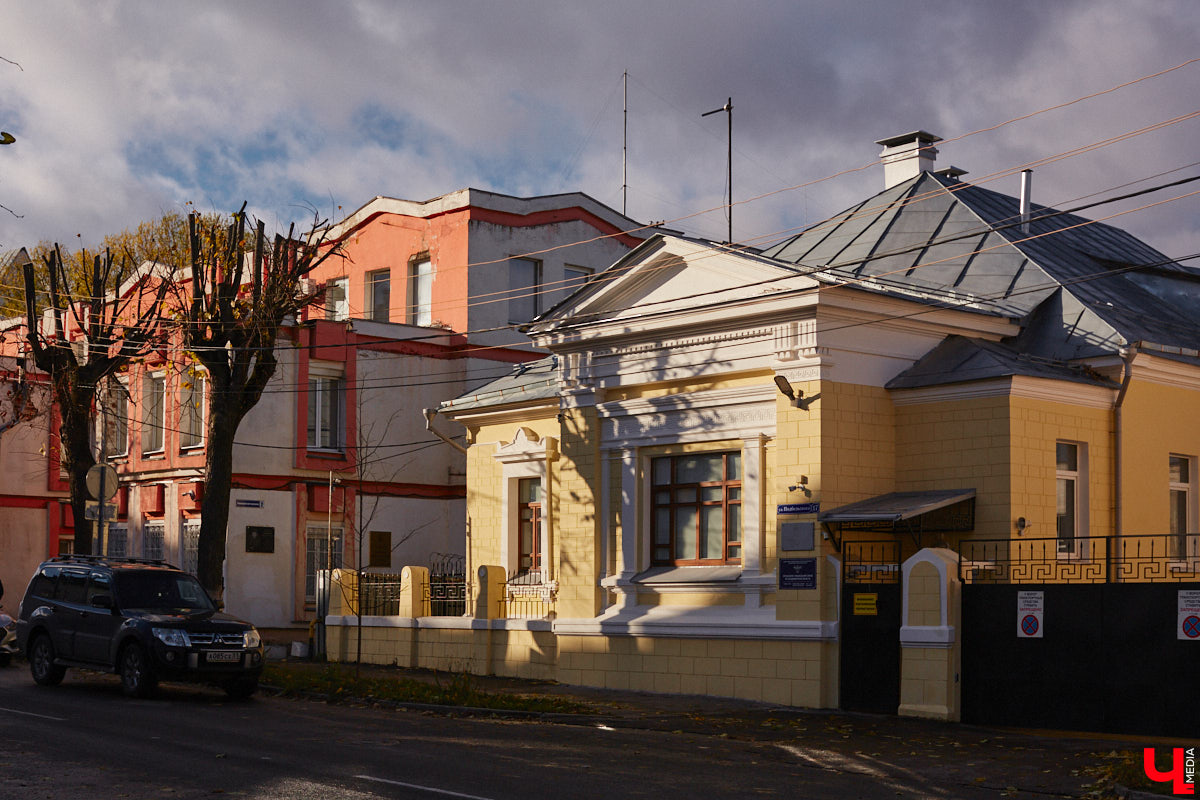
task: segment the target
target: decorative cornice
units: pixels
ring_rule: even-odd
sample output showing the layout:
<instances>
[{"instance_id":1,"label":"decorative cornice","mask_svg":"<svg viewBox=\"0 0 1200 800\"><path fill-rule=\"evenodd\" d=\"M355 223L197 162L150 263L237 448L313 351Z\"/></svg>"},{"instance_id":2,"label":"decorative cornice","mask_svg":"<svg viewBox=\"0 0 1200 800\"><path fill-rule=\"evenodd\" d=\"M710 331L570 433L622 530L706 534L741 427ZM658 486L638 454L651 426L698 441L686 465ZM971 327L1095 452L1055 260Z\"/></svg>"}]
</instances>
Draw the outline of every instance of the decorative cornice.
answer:
<instances>
[{"instance_id":1,"label":"decorative cornice","mask_svg":"<svg viewBox=\"0 0 1200 800\"><path fill-rule=\"evenodd\" d=\"M1103 386L1022 376L1012 376L1000 378L913 389L894 389L889 391L895 406L999 397L1023 398L1098 409L1108 409L1114 406L1117 394L1116 389Z\"/></svg>"}]
</instances>

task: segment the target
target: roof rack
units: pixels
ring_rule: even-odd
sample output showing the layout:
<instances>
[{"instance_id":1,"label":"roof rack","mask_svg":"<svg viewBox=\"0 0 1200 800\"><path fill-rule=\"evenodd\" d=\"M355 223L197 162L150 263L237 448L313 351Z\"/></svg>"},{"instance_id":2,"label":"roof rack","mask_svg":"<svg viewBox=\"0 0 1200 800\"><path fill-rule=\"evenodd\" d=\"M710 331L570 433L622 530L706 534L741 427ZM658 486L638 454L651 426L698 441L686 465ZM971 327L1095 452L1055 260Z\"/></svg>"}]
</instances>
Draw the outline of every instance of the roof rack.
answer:
<instances>
[{"instance_id":1,"label":"roof rack","mask_svg":"<svg viewBox=\"0 0 1200 800\"><path fill-rule=\"evenodd\" d=\"M133 557L116 557L87 554L67 554L51 557L47 562L63 562L78 561L109 565L116 564L140 564L158 566L174 569L180 569L173 564L162 559L152 559Z\"/></svg>"}]
</instances>

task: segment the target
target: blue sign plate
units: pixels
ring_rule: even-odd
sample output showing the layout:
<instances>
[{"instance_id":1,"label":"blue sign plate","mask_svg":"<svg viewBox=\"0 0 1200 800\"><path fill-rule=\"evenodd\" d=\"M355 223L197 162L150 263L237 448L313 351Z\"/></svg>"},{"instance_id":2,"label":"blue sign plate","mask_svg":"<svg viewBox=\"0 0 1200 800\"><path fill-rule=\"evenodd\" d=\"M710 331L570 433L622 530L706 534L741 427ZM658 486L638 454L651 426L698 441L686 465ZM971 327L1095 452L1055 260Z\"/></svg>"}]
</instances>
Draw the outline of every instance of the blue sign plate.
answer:
<instances>
[{"instance_id":1,"label":"blue sign plate","mask_svg":"<svg viewBox=\"0 0 1200 800\"><path fill-rule=\"evenodd\" d=\"M777 515L810 514L814 514L819 513L820 502L810 502L812 503L784 504L777 505Z\"/></svg>"}]
</instances>

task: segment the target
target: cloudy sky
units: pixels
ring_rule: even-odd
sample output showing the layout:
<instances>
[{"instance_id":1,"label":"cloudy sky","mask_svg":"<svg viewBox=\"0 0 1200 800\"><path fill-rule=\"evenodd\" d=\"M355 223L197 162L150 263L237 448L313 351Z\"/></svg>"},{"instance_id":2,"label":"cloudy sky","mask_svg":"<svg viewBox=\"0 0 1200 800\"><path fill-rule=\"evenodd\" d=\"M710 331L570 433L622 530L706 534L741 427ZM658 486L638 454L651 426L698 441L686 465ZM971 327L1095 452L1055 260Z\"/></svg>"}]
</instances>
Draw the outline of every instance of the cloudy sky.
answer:
<instances>
[{"instance_id":1,"label":"cloudy sky","mask_svg":"<svg viewBox=\"0 0 1200 800\"><path fill-rule=\"evenodd\" d=\"M907 0L796 0L789 2L391 2L387 0L195 0L6 0L0 14L0 127L18 139L0 152L1 250L45 240L88 243L169 210L235 210L243 200L270 226L344 216L376 195L422 200L468 186L521 196L581 190L619 210L622 205L622 73L628 72L628 214L639 221L663 220L690 233L723 239L726 137L726 115L700 116L733 98L734 239L764 246L882 189L882 173L875 139L922 128L950 140L1200 59L1200 3L1195 0L1025 0L938 2ZM1070 153L1200 110L1200 61L1100 96L943 144L937 166L956 165L993 189L1016 195L1020 166L1036 161L1034 200L1063 208L1200 173L1200 116L1080 153ZM1200 197L1197 183L1088 211L1097 218L1152 202L1170 201L1112 219L1174 257L1200 252Z\"/></svg>"}]
</instances>

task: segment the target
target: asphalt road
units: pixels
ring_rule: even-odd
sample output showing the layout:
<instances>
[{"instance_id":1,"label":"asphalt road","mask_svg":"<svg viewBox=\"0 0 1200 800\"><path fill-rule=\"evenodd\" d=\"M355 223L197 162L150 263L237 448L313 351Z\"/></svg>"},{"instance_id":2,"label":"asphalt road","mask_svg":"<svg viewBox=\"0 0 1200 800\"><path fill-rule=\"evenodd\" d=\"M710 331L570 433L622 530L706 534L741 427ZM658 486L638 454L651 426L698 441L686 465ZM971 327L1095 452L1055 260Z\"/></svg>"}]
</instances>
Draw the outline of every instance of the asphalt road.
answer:
<instances>
[{"instance_id":1,"label":"asphalt road","mask_svg":"<svg viewBox=\"0 0 1200 800\"><path fill-rule=\"evenodd\" d=\"M689 798L995 798L995 787L939 786L920 774L891 769L844 768L816 751L784 742L735 740L712 734L461 718L413 712L351 707L257 695L245 702L230 701L217 689L165 684L155 699L133 700L123 697L115 677L70 671L61 687L36 688L23 665L0 672L0 798L215 798L388 798L494 800L541 798Z\"/></svg>"}]
</instances>

